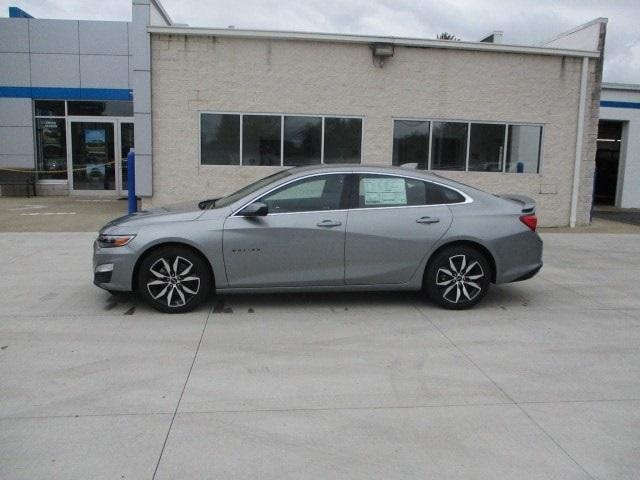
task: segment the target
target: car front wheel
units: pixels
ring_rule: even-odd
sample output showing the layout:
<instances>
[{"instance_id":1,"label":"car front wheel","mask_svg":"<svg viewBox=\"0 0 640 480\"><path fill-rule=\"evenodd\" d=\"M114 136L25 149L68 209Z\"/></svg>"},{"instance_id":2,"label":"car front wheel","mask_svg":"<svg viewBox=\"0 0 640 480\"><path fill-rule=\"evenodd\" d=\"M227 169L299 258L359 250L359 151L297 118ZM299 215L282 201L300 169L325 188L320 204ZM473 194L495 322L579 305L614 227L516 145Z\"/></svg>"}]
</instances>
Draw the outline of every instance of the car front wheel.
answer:
<instances>
[{"instance_id":1,"label":"car front wheel","mask_svg":"<svg viewBox=\"0 0 640 480\"><path fill-rule=\"evenodd\" d=\"M425 278L425 290L430 299L441 306L448 309L467 309L476 305L487 293L491 279L491 268L484 254L473 248L465 245L446 247L434 257L429 263Z\"/></svg>"},{"instance_id":2,"label":"car front wheel","mask_svg":"<svg viewBox=\"0 0 640 480\"><path fill-rule=\"evenodd\" d=\"M159 311L170 313L184 313L192 310L205 301L211 290L212 281L211 274L205 259L200 255L186 247L176 246L166 246L153 251L144 258L138 271L138 292L146 302Z\"/></svg>"}]
</instances>

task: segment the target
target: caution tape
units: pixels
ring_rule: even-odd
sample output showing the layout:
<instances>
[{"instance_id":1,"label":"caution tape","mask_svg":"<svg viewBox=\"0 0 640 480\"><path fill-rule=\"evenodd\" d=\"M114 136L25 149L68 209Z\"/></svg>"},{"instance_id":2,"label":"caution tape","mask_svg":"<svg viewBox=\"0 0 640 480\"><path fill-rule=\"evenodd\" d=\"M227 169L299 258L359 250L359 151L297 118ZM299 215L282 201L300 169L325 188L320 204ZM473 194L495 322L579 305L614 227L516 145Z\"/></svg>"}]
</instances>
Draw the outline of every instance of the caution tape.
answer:
<instances>
[{"instance_id":1,"label":"caution tape","mask_svg":"<svg viewBox=\"0 0 640 480\"><path fill-rule=\"evenodd\" d=\"M0 171L5 171L21 173L25 173L36 172L36 170L16 169L0 167ZM64 169L60 170L38 170L39 173L65 173L69 171L68 169ZM113 161L111 162L96 164L89 164L93 167L113 165L117 162ZM71 171L82 171L86 170L86 164L84 167L72 168Z\"/></svg>"}]
</instances>

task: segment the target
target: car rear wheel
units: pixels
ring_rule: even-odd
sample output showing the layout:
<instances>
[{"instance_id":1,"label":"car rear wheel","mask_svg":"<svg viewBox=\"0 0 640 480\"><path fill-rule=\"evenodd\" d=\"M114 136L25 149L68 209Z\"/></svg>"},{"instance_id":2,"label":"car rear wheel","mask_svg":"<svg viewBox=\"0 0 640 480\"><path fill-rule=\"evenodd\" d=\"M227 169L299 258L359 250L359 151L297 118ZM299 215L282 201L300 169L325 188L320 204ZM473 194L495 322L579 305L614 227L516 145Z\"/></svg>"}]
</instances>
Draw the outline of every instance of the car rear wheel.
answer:
<instances>
[{"instance_id":1,"label":"car rear wheel","mask_svg":"<svg viewBox=\"0 0 640 480\"><path fill-rule=\"evenodd\" d=\"M166 246L153 251L144 258L138 271L138 292L146 302L159 311L170 313L184 313L192 310L205 301L211 290L212 281L211 274L205 259L200 255L188 248L177 246Z\"/></svg>"},{"instance_id":2,"label":"car rear wheel","mask_svg":"<svg viewBox=\"0 0 640 480\"><path fill-rule=\"evenodd\" d=\"M474 248L464 245L455 245L444 249L435 256L429 263L425 278L425 290L430 299L441 306L448 309L467 309L476 305L487 293L490 283L492 274L490 265L484 254Z\"/></svg>"}]
</instances>

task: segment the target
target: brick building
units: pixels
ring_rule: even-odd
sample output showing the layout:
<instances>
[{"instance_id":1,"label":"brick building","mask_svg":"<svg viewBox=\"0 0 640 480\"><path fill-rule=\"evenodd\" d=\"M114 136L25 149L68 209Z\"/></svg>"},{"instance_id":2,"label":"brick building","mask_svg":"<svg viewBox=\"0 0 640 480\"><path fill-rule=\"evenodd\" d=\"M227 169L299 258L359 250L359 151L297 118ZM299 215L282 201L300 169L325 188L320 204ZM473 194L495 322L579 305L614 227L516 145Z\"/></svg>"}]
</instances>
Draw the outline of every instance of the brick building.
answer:
<instances>
[{"instance_id":1,"label":"brick building","mask_svg":"<svg viewBox=\"0 0 640 480\"><path fill-rule=\"evenodd\" d=\"M592 204L596 146L606 20L601 18L561 35L542 46L500 44L500 32L476 42L312 33L193 28L174 24L156 0L133 0L132 23L125 24L128 37L128 83L134 92L131 114L135 123L136 187L145 207L193 198L221 196L287 166L328 163L361 163L383 165L413 163L437 173L495 193L523 193L538 201L541 226L562 226L589 223ZM74 141L71 121L67 105L67 163L71 169L59 182L73 192L75 142L102 139L91 126Z\"/></svg>"}]
</instances>

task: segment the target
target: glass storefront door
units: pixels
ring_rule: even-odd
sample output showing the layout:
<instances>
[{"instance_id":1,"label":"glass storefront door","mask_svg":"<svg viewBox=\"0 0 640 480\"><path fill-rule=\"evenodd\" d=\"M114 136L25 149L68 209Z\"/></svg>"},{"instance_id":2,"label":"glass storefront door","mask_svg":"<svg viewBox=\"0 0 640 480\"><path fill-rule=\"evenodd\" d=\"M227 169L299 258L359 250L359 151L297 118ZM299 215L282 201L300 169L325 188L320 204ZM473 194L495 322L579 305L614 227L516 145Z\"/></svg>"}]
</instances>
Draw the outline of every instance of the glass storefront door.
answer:
<instances>
[{"instance_id":1,"label":"glass storefront door","mask_svg":"<svg viewBox=\"0 0 640 480\"><path fill-rule=\"evenodd\" d=\"M73 190L116 190L116 172L117 168L115 154L115 122L93 121L71 121L71 166L73 182L72 186Z\"/></svg>"},{"instance_id":2,"label":"glass storefront door","mask_svg":"<svg viewBox=\"0 0 640 480\"><path fill-rule=\"evenodd\" d=\"M134 125L131 120L122 118L100 119L84 119L70 118L68 122L69 140L71 145L69 157L69 176L72 180L72 191L110 191L118 195L127 195L128 175L127 155L134 146Z\"/></svg>"}]
</instances>

